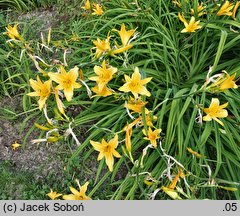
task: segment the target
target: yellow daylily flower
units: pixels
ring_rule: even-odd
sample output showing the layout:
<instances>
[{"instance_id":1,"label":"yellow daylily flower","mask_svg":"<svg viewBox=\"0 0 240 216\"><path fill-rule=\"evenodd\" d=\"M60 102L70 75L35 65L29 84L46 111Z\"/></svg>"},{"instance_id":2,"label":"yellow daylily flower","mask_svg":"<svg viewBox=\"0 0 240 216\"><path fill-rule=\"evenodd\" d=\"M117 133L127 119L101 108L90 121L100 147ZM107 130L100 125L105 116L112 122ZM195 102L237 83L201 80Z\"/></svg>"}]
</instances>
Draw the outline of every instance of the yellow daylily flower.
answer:
<instances>
[{"instance_id":1,"label":"yellow daylily flower","mask_svg":"<svg viewBox=\"0 0 240 216\"><path fill-rule=\"evenodd\" d=\"M223 109L228 106L228 102L222 105L219 105L219 101L218 98L212 98L211 103L209 107L210 108L204 108L204 111L207 115L203 117L203 120L206 121L211 121L212 119L216 121L223 126L224 126L223 122L218 119L219 118L223 118L228 116L228 113L226 109Z\"/></svg>"},{"instance_id":2,"label":"yellow daylily flower","mask_svg":"<svg viewBox=\"0 0 240 216\"><path fill-rule=\"evenodd\" d=\"M137 29L133 29L126 31L126 29L125 24L123 23L120 30L115 30L113 31L117 31L121 39L122 45L123 46L119 46L116 42L116 46L117 48L113 50L111 50L110 55L115 56L113 55L118 54L126 51L133 47L133 45L132 44L128 44L130 43L129 41L130 39L133 35L136 30Z\"/></svg>"},{"instance_id":3,"label":"yellow daylily flower","mask_svg":"<svg viewBox=\"0 0 240 216\"><path fill-rule=\"evenodd\" d=\"M131 92L134 96L136 98L138 98L138 94L143 95L145 95L149 97L152 94L142 85L144 85L151 81L152 77L141 80L141 75L138 67L135 67L134 74L133 72L131 79L128 75L124 75L126 83L121 87L120 86L119 91L127 92Z\"/></svg>"},{"instance_id":4,"label":"yellow daylily flower","mask_svg":"<svg viewBox=\"0 0 240 216\"><path fill-rule=\"evenodd\" d=\"M112 56L116 56L114 55L116 54L122 53L128 50L134 46L131 44L115 49L112 50L108 53Z\"/></svg>"},{"instance_id":5,"label":"yellow daylily flower","mask_svg":"<svg viewBox=\"0 0 240 216\"><path fill-rule=\"evenodd\" d=\"M122 131L126 131L125 142L126 147L128 152L131 153L131 146L132 148L131 140L132 132L132 128L141 121L141 117L138 117L138 118L133 121L133 122L129 124L127 122L127 124L123 129ZM130 155L131 157L131 154Z\"/></svg>"},{"instance_id":6,"label":"yellow daylily flower","mask_svg":"<svg viewBox=\"0 0 240 216\"><path fill-rule=\"evenodd\" d=\"M110 39L110 36L109 36L104 40L100 40L98 37L97 40L94 40L93 43L95 45L94 49L96 49L95 57L98 58L104 53L105 53L111 50L109 39Z\"/></svg>"},{"instance_id":7,"label":"yellow daylily flower","mask_svg":"<svg viewBox=\"0 0 240 216\"><path fill-rule=\"evenodd\" d=\"M93 8L94 6L93 11L95 12L91 13L94 15L101 16L104 12L101 5L99 4L93 3Z\"/></svg>"},{"instance_id":8,"label":"yellow daylily flower","mask_svg":"<svg viewBox=\"0 0 240 216\"><path fill-rule=\"evenodd\" d=\"M130 99L124 106L130 110L132 110L132 111L140 114L142 111L142 107L146 105L149 102L145 102L140 99L142 98L135 99L131 97L130 98ZM148 108L145 108L145 113L149 113L150 112L146 109Z\"/></svg>"},{"instance_id":9,"label":"yellow daylily flower","mask_svg":"<svg viewBox=\"0 0 240 216\"><path fill-rule=\"evenodd\" d=\"M78 77L78 67L76 67L76 66L67 73L63 66L60 66L60 73L48 73L48 74L51 79L59 84L56 88L58 90L64 90L64 94L67 100L67 101L71 101L73 96L73 92L75 88L80 88L81 86L82 85L76 82L76 81Z\"/></svg>"},{"instance_id":10,"label":"yellow daylily flower","mask_svg":"<svg viewBox=\"0 0 240 216\"><path fill-rule=\"evenodd\" d=\"M86 193L89 182L86 182L82 187L80 184L78 180L75 181L77 182L79 189L79 191L72 187L70 187L70 191L73 193L68 195L63 195L63 199L66 200L91 200L91 198L86 195Z\"/></svg>"},{"instance_id":11,"label":"yellow daylily flower","mask_svg":"<svg viewBox=\"0 0 240 216\"><path fill-rule=\"evenodd\" d=\"M105 60L102 63L102 67L98 66L94 66L94 72L98 75L96 76L90 77L89 80L96 81L98 84L99 91L101 92L106 84L113 78L113 74L115 74L116 73L118 69L111 66L109 66L107 67Z\"/></svg>"},{"instance_id":12,"label":"yellow daylily flower","mask_svg":"<svg viewBox=\"0 0 240 216\"><path fill-rule=\"evenodd\" d=\"M114 135L116 136L108 142L106 142L103 138L101 143L90 140L90 142L94 149L99 152L98 159L97 159L98 161L103 159L105 156L106 163L111 173L113 171L114 159L114 155L116 158L120 158L121 156L116 150L116 149L118 145L118 135Z\"/></svg>"},{"instance_id":13,"label":"yellow daylily flower","mask_svg":"<svg viewBox=\"0 0 240 216\"><path fill-rule=\"evenodd\" d=\"M180 179L180 178L184 178L185 175L184 174L182 170L179 171L179 172L172 181L168 187L169 189L173 189L174 190L176 188L177 184Z\"/></svg>"},{"instance_id":14,"label":"yellow daylily flower","mask_svg":"<svg viewBox=\"0 0 240 216\"><path fill-rule=\"evenodd\" d=\"M52 80L50 80L43 82L40 79L38 75L37 77L37 81L32 79L29 80L30 84L30 86L36 91L26 94L29 96L38 96L40 97L38 101L40 111L41 110L45 104L48 97L50 96L51 92Z\"/></svg>"},{"instance_id":15,"label":"yellow daylily flower","mask_svg":"<svg viewBox=\"0 0 240 216\"><path fill-rule=\"evenodd\" d=\"M60 113L64 114L65 113L64 108L64 106L62 102L59 97L59 94L57 89L54 89L54 93L57 105L58 109L60 112Z\"/></svg>"},{"instance_id":16,"label":"yellow daylily flower","mask_svg":"<svg viewBox=\"0 0 240 216\"><path fill-rule=\"evenodd\" d=\"M236 81L234 81L236 74L236 73L230 76L226 71L222 71L225 73L223 74L219 74L218 80L217 78L215 81L211 81L214 82L206 89L210 89L208 90L215 92L224 91L228 89L234 88L235 89L239 87L236 85ZM225 76L222 75L226 74L225 75Z\"/></svg>"},{"instance_id":17,"label":"yellow daylily flower","mask_svg":"<svg viewBox=\"0 0 240 216\"><path fill-rule=\"evenodd\" d=\"M133 35L135 33L136 29L132 29L127 31L124 23L122 23L120 31L117 31L121 39L122 44L123 46L127 46L130 39Z\"/></svg>"},{"instance_id":18,"label":"yellow daylily flower","mask_svg":"<svg viewBox=\"0 0 240 216\"><path fill-rule=\"evenodd\" d=\"M17 143L17 141L15 141L11 146L12 150L14 151L18 149L20 146L21 148L21 144Z\"/></svg>"},{"instance_id":19,"label":"yellow daylily flower","mask_svg":"<svg viewBox=\"0 0 240 216\"><path fill-rule=\"evenodd\" d=\"M61 194L60 194L56 192L54 192L51 188L50 191L47 195L49 198L50 196L50 199L54 200L59 197L63 195Z\"/></svg>"},{"instance_id":20,"label":"yellow daylily flower","mask_svg":"<svg viewBox=\"0 0 240 216\"><path fill-rule=\"evenodd\" d=\"M172 0L172 3L176 5L180 8L182 7L181 1L179 0Z\"/></svg>"},{"instance_id":21,"label":"yellow daylily flower","mask_svg":"<svg viewBox=\"0 0 240 216\"><path fill-rule=\"evenodd\" d=\"M17 40L24 41L22 37L19 33L17 28L18 26L18 24L16 24L12 27L11 25L8 25L6 28L7 31L2 34L4 34L8 35L11 39Z\"/></svg>"},{"instance_id":22,"label":"yellow daylily flower","mask_svg":"<svg viewBox=\"0 0 240 216\"><path fill-rule=\"evenodd\" d=\"M101 91L98 84L92 88L90 89L97 95L92 96L94 97L99 96L105 97L109 96L113 94L111 90L112 89L109 89L105 84L102 88L102 89Z\"/></svg>"},{"instance_id":23,"label":"yellow daylily flower","mask_svg":"<svg viewBox=\"0 0 240 216\"><path fill-rule=\"evenodd\" d=\"M142 130L143 134L147 137L144 137L145 140L149 140L150 142L154 147L155 149L157 146L157 142L156 140L160 138L159 134L161 133L162 129L157 129L153 131L152 130L150 126L147 133L144 129Z\"/></svg>"},{"instance_id":24,"label":"yellow daylily flower","mask_svg":"<svg viewBox=\"0 0 240 216\"><path fill-rule=\"evenodd\" d=\"M216 15L219 16L225 15L228 16L232 16L232 13L234 13L230 11L234 8L234 4L229 2L230 1L226 1L219 10Z\"/></svg>"},{"instance_id":25,"label":"yellow daylily flower","mask_svg":"<svg viewBox=\"0 0 240 216\"><path fill-rule=\"evenodd\" d=\"M155 121L157 120L157 116L153 115L152 117L150 112L149 112L144 114L146 114L146 118L145 116L146 120L146 122L147 126L152 127L154 127L152 121L152 120ZM145 125L143 123L142 121L142 125Z\"/></svg>"},{"instance_id":26,"label":"yellow daylily flower","mask_svg":"<svg viewBox=\"0 0 240 216\"><path fill-rule=\"evenodd\" d=\"M236 73L231 76L230 77L228 73L226 73L226 78L223 80L222 81L220 84L220 90L224 90L232 88L237 89L235 88L239 88L238 87L235 82L236 81L232 81L235 79Z\"/></svg>"},{"instance_id":27,"label":"yellow daylily flower","mask_svg":"<svg viewBox=\"0 0 240 216\"><path fill-rule=\"evenodd\" d=\"M125 142L126 148L128 152L131 152L131 145L132 147L131 142L132 131L132 127L130 124L130 127L127 123L126 131Z\"/></svg>"},{"instance_id":28,"label":"yellow daylily flower","mask_svg":"<svg viewBox=\"0 0 240 216\"><path fill-rule=\"evenodd\" d=\"M91 5L89 0L86 0L85 5L82 7L81 8L85 10L90 10L91 9Z\"/></svg>"},{"instance_id":29,"label":"yellow daylily flower","mask_svg":"<svg viewBox=\"0 0 240 216\"><path fill-rule=\"evenodd\" d=\"M189 24L186 20L179 12L178 15L178 16L180 20L181 21L183 22L185 27L181 32L181 33L185 33L187 32L191 33L197 31L195 30L199 29L203 27L199 25L199 22L201 21L195 21L195 17L193 15L191 18Z\"/></svg>"},{"instance_id":30,"label":"yellow daylily flower","mask_svg":"<svg viewBox=\"0 0 240 216\"><path fill-rule=\"evenodd\" d=\"M133 127L140 122L141 122L142 118L141 116L139 117L133 121L133 122L126 126L128 126L129 129L129 127ZM126 130L128 128L126 127L125 126L123 130Z\"/></svg>"},{"instance_id":31,"label":"yellow daylily flower","mask_svg":"<svg viewBox=\"0 0 240 216\"><path fill-rule=\"evenodd\" d=\"M198 15L198 17L204 16L203 15L207 13L203 11L205 10L204 9L207 7L202 5L204 4L201 2L201 4L198 4L197 10L196 14ZM190 9L192 17L193 16L195 15L195 10L194 9Z\"/></svg>"},{"instance_id":32,"label":"yellow daylily flower","mask_svg":"<svg viewBox=\"0 0 240 216\"><path fill-rule=\"evenodd\" d=\"M240 1L237 1L232 12L232 17L235 21L236 19L236 13L238 8L240 4Z\"/></svg>"},{"instance_id":33,"label":"yellow daylily flower","mask_svg":"<svg viewBox=\"0 0 240 216\"><path fill-rule=\"evenodd\" d=\"M76 42L80 41L80 37L76 34L74 33L70 39L70 41Z\"/></svg>"}]
</instances>

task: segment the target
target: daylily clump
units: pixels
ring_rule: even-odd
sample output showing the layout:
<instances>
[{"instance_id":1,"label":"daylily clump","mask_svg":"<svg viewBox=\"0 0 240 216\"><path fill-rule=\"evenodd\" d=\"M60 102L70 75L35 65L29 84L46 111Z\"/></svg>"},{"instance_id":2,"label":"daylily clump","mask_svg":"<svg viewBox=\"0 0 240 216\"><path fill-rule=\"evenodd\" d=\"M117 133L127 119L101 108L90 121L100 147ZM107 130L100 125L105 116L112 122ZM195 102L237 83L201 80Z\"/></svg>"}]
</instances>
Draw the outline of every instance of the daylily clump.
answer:
<instances>
[{"instance_id":1,"label":"daylily clump","mask_svg":"<svg viewBox=\"0 0 240 216\"><path fill-rule=\"evenodd\" d=\"M98 154L97 161L101 162L95 179L93 191L87 195L88 181L82 185L76 180L78 188L70 187L71 194L63 195L51 189L47 195L50 199L81 200L90 200L95 191L110 174L111 181L118 180L114 185L120 185L110 198L134 198L136 192L140 198L154 197L158 191L164 192L173 199L181 199L180 195L190 199L196 199L195 188L212 186L216 187L214 177L219 169L218 162L215 174L211 175L211 164L222 157L215 157L217 150L214 145L218 135L230 156L234 155L235 148L230 152L235 140L235 128L238 124L238 115L235 103L237 95L239 70L236 59L231 59L236 52L233 45L238 39L238 24L236 15L240 2L221 1L221 4L185 0L177 0L162 4L163 8L155 8L152 3L145 8L137 2L124 4L122 10L111 10L107 7L114 4L109 0L103 7L103 1L96 3L89 0L80 2L81 12L85 16L76 26L86 27L81 31L73 25L66 40L59 39L61 46L55 45L51 38L51 29L46 38L42 37L36 47L32 47L33 42L27 44L18 32L17 24L12 27L8 25L6 34L13 40L19 40L13 45L24 49L17 53L24 64L29 58L35 70L29 75L29 85L34 90L26 95L38 98L38 108L43 111L44 123L41 118L34 126L46 133L42 138L31 140L31 143L48 143L59 142L68 146L68 137L76 144L76 152L73 158L85 148L88 154L79 156L85 159L95 150ZM213 120L225 127L216 131L212 131L211 123L202 123ZM124 165L127 175L119 181L118 172ZM109 170L98 183L103 165ZM208 169L209 178L205 175L206 171L192 172L191 168ZM71 171L72 163L65 163L64 170ZM136 43L132 42L139 34L136 29L140 29L142 35ZM6 60L17 60L11 57L13 52L6 53ZM18 142L11 145L13 151L20 147ZM115 13L125 12L116 16L114 22L110 21ZM87 132L82 136L81 127L87 128ZM73 169L72 178L81 170ZM209 66L205 84L203 77ZM225 71L218 73L224 66L229 73ZM7 75L9 82L15 78ZM196 175L204 173L195 181ZM219 98L227 103L220 104ZM208 37L214 37L214 44ZM200 166L195 166L198 162L204 164ZM228 134L231 140L228 147ZM145 190L144 181L149 187ZM225 109L230 103L229 110ZM107 8L107 13L102 16ZM174 7L172 3L179 7ZM229 17L219 17L224 15ZM37 46L42 48L37 50Z\"/></svg>"}]
</instances>

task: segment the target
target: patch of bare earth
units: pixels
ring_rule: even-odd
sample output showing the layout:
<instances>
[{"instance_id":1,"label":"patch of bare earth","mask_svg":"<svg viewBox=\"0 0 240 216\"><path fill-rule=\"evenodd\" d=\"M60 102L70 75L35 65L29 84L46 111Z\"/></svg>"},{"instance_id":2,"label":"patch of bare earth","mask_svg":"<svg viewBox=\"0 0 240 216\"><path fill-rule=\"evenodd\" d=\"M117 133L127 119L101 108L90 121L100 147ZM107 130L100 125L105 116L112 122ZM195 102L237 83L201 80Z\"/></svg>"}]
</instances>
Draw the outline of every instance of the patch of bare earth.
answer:
<instances>
[{"instance_id":1,"label":"patch of bare earth","mask_svg":"<svg viewBox=\"0 0 240 216\"><path fill-rule=\"evenodd\" d=\"M29 120L21 134L20 130L24 116L14 120L6 120L8 119L0 116L0 163L7 160L13 163L16 170L28 171L35 174L35 178L37 179L46 177L51 170L58 175L62 175L63 171L63 161L57 159L58 152L63 150L63 146L56 143L51 145L47 145L44 143L39 144L34 144L29 141L38 138L39 134L39 130L36 130L31 133L27 139L26 145L21 147L14 151L12 150L11 145L16 141L21 145L28 131L34 124L34 119ZM0 106L19 112L19 107L21 107L21 97L15 97L11 98L5 97L0 102Z\"/></svg>"}]
</instances>

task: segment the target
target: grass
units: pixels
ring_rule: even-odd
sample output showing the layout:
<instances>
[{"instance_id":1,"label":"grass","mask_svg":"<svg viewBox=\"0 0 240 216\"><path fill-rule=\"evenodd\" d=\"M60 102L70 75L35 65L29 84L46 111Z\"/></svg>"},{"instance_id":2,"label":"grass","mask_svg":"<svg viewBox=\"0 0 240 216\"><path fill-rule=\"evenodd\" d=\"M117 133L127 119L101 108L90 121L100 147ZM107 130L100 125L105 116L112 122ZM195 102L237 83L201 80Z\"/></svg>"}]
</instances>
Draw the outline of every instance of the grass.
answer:
<instances>
[{"instance_id":1,"label":"grass","mask_svg":"<svg viewBox=\"0 0 240 216\"><path fill-rule=\"evenodd\" d=\"M1 36L0 59L2 63L4 72L1 76L2 83L0 93L8 96L19 93L23 96L24 112L28 112L33 107L38 107L35 99L25 95L32 91L29 81L31 77L35 81L37 73L45 82L48 78L42 75L29 57L29 53L40 57L43 61L38 60L41 69L48 72L56 72L59 67L59 62L67 62L67 71L75 66L83 71L82 79L77 81L86 83L79 89L74 90L74 95L71 101L61 98L66 108L66 115L59 113L53 94L47 101L47 109L49 117L55 119L54 127L58 130L57 140L64 145L66 139L75 146L76 140L74 133L79 137L78 131L82 128L87 129L87 134L79 147L70 155L65 155L68 162L67 169L72 169L73 162L79 169L83 164L75 162L79 155L85 162L89 159L97 161L96 152L90 144L90 140L100 142L103 138L108 141L118 134L119 140L118 152L123 156L119 159L115 159L115 164L112 172L108 171L104 160L99 161L98 169L92 175L93 180L87 179L80 179L81 185L90 180L88 195L94 199L98 198L105 199L176 199L180 197L184 199L239 199L239 160L240 154L239 139L239 89L233 88L223 91L216 90L205 85L207 74L211 77L225 71L231 75L236 74L235 82L240 75L239 56L239 37L237 33L239 29L239 10L237 10L236 19L228 16L215 16L220 8L213 2L206 2L203 16L199 17L195 14L196 19L201 21L201 28L192 33L180 33L185 25L178 19L178 13L182 13L188 22L191 18L190 9L197 9L198 1L179 1L183 4L179 8L170 1L155 0L147 2L140 0L134 2L126 0L122 1L103 1L104 14L100 16L94 16L91 12L81 9L81 13L70 17L64 30L52 29L51 41L46 42L48 33L45 33L45 42L28 34L31 30L27 23L22 23L20 27L25 43L17 42L11 47L3 42L7 36ZM151 92L151 97L141 96L141 100L146 101L146 108L152 112L149 118L144 107L139 113L131 113L136 120L140 115L142 119L142 125L132 127L131 143L132 143L131 157L125 146L126 141L124 127L133 121L124 105L129 99L132 93L124 93L118 90L124 83L124 75L131 76L135 67L139 67L142 79L152 77L152 81L147 84L147 89ZM93 41L99 39L104 40L111 34L110 42L112 47L116 44L122 44L118 32L123 22L126 26L127 30L136 29L137 34L131 43L133 47L126 52L113 56L103 55L99 58L94 57L95 53ZM103 60L107 60L110 66L119 69L108 85L115 93L107 97L88 97L86 85L91 88L96 84L87 78L95 76L94 67L101 66ZM218 98L221 104L227 103L228 117L221 119L224 126L213 120L208 122L202 121L202 116L206 115L203 108L208 108L213 98ZM157 141L157 148L151 148L142 131L148 129L149 120L153 123L153 130L161 128L160 137ZM70 124L73 131L68 137L64 137L64 133L69 129ZM39 122L46 125L45 115L41 115ZM75 15L74 7L70 4L67 9ZM70 107L82 110L74 114ZM103 188L107 189L103 196L98 193ZM61 192L68 189L52 188ZM191 148L195 153L188 152L187 148ZM5 57L11 52L10 58ZM196 152L203 156L197 157ZM59 7L62 14L63 7ZM180 177L182 171L185 176ZM171 187L175 180L176 185ZM219 2L224 5L224 0ZM70 180L64 187L70 184ZM27 48L26 44L32 49Z\"/></svg>"},{"instance_id":2,"label":"grass","mask_svg":"<svg viewBox=\"0 0 240 216\"><path fill-rule=\"evenodd\" d=\"M5 162L1 164L0 172L2 177L0 181L1 185L0 189L1 193L0 199L3 200L26 199L33 199L31 200L40 199L46 199L46 194L49 190L48 185L45 185L41 182L33 181L28 179L34 179L34 175L31 173L26 172L22 171L21 172L17 172L13 169L13 165L11 161L5 161Z\"/></svg>"},{"instance_id":3,"label":"grass","mask_svg":"<svg viewBox=\"0 0 240 216\"><path fill-rule=\"evenodd\" d=\"M28 11L41 7L46 7L51 6L57 2L58 1L42 0L7 0L1 0L0 3L0 8L3 9L13 9L17 11Z\"/></svg>"}]
</instances>

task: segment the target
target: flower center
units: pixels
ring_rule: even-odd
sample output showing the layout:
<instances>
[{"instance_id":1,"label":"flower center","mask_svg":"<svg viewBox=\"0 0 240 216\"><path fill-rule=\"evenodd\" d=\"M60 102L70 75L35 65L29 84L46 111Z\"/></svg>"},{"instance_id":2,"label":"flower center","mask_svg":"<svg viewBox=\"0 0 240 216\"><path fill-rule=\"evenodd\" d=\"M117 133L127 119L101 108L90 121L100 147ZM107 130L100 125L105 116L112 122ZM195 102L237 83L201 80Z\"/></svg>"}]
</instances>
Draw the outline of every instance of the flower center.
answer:
<instances>
[{"instance_id":1,"label":"flower center","mask_svg":"<svg viewBox=\"0 0 240 216\"><path fill-rule=\"evenodd\" d=\"M39 92L41 96L45 97L49 95L49 93L48 89L40 89Z\"/></svg>"},{"instance_id":2,"label":"flower center","mask_svg":"<svg viewBox=\"0 0 240 216\"><path fill-rule=\"evenodd\" d=\"M139 87L139 82L137 82L133 81L134 82L131 82L130 86L132 87L130 88L135 88Z\"/></svg>"},{"instance_id":3,"label":"flower center","mask_svg":"<svg viewBox=\"0 0 240 216\"><path fill-rule=\"evenodd\" d=\"M104 152L105 153L110 153L111 151L111 147L109 145L105 147Z\"/></svg>"},{"instance_id":4,"label":"flower center","mask_svg":"<svg viewBox=\"0 0 240 216\"><path fill-rule=\"evenodd\" d=\"M64 86L66 86L66 88L70 88L72 84L71 80L69 79L67 79L63 81Z\"/></svg>"}]
</instances>

